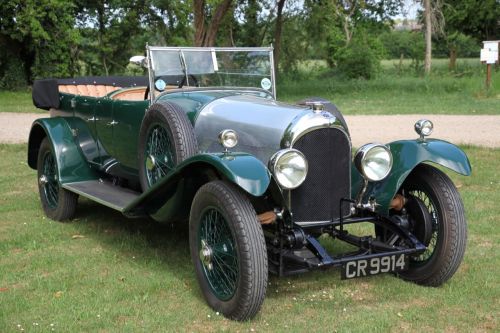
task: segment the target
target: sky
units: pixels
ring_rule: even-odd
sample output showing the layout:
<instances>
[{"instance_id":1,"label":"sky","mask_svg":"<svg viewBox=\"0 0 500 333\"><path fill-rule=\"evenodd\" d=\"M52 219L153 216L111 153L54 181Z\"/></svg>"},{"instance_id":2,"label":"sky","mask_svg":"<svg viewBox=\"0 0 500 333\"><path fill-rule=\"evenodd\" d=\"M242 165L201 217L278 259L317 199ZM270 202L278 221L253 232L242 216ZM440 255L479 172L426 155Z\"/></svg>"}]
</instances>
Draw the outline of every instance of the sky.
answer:
<instances>
[{"instance_id":1,"label":"sky","mask_svg":"<svg viewBox=\"0 0 500 333\"><path fill-rule=\"evenodd\" d=\"M419 2L412 0L404 0L404 13L400 14L395 17L397 19L405 19L403 18L411 19L415 19L417 14L418 10L422 8L421 4Z\"/></svg>"}]
</instances>

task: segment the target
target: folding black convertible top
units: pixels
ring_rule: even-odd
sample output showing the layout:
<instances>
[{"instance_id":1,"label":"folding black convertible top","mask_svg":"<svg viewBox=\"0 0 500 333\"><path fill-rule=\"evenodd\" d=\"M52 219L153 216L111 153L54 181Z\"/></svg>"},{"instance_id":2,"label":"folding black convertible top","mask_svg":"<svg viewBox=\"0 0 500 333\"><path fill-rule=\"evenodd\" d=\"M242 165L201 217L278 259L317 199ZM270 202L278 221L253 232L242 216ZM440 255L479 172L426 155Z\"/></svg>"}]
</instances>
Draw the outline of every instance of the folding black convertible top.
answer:
<instances>
[{"instance_id":1,"label":"folding black convertible top","mask_svg":"<svg viewBox=\"0 0 500 333\"><path fill-rule=\"evenodd\" d=\"M148 86L148 78L145 76L107 76L107 77L91 76L87 77L56 79L47 79L35 80L32 89L32 94L33 104L38 108L48 110L51 108L59 108L59 85L101 85L121 87Z\"/></svg>"}]
</instances>

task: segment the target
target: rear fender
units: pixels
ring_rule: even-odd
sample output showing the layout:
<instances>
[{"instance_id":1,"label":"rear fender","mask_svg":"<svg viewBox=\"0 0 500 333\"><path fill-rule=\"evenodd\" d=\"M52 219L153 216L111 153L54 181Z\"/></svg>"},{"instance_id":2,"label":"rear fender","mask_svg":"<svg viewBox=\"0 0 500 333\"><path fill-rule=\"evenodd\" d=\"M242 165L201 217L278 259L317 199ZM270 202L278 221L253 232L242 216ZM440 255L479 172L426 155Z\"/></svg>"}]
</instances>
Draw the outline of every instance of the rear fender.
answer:
<instances>
[{"instance_id":1,"label":"rear fender","mask_svg":"<svg viewBox=\"0 0 500 333\"><path fill-rule=\"evenodd\" d=\"M146 191L123 210L125 215L133 216L135 211L145 211L158 221L168 221L172 216L176 216L179 210L186 212L189 208L193 197L199 187L214 177L224 179L236 185L251 196L259 197L265 193L270 183L271 177L265 165L255 157L246 153L215 154L203 153L192 157L182 162L167 176Z\"/></svg>"},{"instance_id":2,"label":"rear fender","mask_svg":"<svg viewBox=\"0 0 500 333\"><path fill-rule=\"evenodd\" d=\"M58 179L61 184L79 181L97 179L97 175L92 171L79 146L75 140L70 127L66 119L59 117L53 118L43 118L35 120L32 126L29 137L28 146L28 164L32 169L37 169L37 161L39 148L42 141L45 137L48 137L53 148L58 168Z\"/></svg>"},{"instance_id":3,"label":"rear fender","mask_svg":"<svg viewBox=\"0 0 500 333\"><path fill-rule=\"evenodd\" d=\"M391 201L405 180L415 167L422 163L434 163L440 165L468 177L471 173L471 166L467 156L460 148L446 141L434 139L426 139L425 141L415 140L406 140L396 141L388 144L393 156L393 164L392 169L388 177L380 182L370 183L368 188L364 197L364 202L370 197L374 197L379 205L377 211L382 214L387 215L389 210L389 206ZM352 174L352 193L357 193L360 191L363 181L361 176L357 170L353 167Z\"/></svg>"}]
</instances>

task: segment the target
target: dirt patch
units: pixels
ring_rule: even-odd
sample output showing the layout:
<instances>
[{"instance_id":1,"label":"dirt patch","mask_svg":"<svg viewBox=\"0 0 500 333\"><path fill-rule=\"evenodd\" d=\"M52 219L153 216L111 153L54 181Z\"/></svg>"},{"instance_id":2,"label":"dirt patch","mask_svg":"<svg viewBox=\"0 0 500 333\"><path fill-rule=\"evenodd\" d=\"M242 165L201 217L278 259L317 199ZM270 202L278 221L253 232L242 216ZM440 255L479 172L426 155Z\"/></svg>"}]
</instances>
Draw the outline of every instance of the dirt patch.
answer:
<instances>
[{"instance_id":1,"label":"dirt patch","mask_svg":"<svg viewBox=\"0 0 500 333\"><path fill-rule=\"evenodd\" d=\"M500 147L500 115L477 115L473 116L453 115L436 115L426 117L434 122L434 132L431 137L438 138L457 144L466 144L490 147ZM358 147L365 143L372 142L380 142L384 143L396 140L417 138L413 129L414 123L423 116L418 115L379 115L373 116L357 115L346 117L354 147ZM23 143L27 142L32 122L43 115L39 114L17 113L0 113L0 143Z\"/></svg>"},{"instance_id":2,"label":"dirt patch","mask_svg":"<svg viewBox=\"0 0 500 333\"><path fill-rule=\"evenodd\" d=\"M490 147L500 147L500 115L477 115L473 116L453 115L434 115L424 117L430 119L434 124L434 131L430 137L437 138L451 142L455 144L466 144ZM363 144L369 142L380 142L384 143L396 140L417 138L417 135L414 130L414 123L423 117L419 115L385 115L371 116L361 115L359 116L347 116L345 117L351 133L354 147L358 147Z\"/></svg>"}]
</instances>

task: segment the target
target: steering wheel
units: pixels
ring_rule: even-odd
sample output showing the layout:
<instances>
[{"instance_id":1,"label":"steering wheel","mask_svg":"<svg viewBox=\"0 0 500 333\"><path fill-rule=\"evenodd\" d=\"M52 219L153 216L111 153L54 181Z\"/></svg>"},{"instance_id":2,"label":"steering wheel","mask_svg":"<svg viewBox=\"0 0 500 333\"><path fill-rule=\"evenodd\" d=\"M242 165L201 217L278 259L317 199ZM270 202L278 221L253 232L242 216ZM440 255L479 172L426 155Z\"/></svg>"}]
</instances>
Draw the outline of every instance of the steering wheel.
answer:
<instances>
[{"instance_id":1,"label":"steering wheel","mask_svg":"<svg viewBox=\"0 0 500 333\"><path fill-rule=\"evenodd\" d=\"M197 78L192 74L188 74L189 79L190 83L193 82L194 84L194 86L199 87L199 84ZM185 76L184 75L178 86L178 88L182 88L187 81Z\"/></svg>"}]
</instances>

